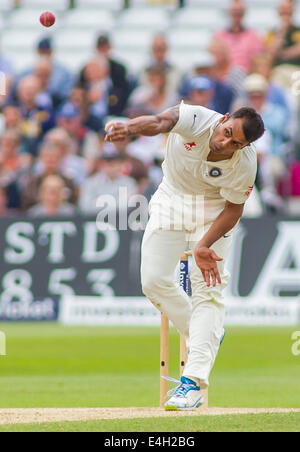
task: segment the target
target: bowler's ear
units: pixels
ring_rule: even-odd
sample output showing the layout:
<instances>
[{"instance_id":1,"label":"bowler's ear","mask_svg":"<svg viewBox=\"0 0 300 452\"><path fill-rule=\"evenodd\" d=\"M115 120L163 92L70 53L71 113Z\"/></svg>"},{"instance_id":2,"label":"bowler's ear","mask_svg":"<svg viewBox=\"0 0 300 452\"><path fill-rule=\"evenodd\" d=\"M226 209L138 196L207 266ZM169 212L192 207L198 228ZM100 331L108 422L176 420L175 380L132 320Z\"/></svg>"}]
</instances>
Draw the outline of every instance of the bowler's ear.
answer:
<instances>
[{"instance_id":1,"label":"bowler's ear","mask_svg":"<svg viewBox=\"0 0 300 452\"><path fill-rule=\"evenodd\" d=\"M221 124L225 122L230 118L230 114L228 113L227 113L219 120L219 124Z\"/></svg>"}]
</instances>

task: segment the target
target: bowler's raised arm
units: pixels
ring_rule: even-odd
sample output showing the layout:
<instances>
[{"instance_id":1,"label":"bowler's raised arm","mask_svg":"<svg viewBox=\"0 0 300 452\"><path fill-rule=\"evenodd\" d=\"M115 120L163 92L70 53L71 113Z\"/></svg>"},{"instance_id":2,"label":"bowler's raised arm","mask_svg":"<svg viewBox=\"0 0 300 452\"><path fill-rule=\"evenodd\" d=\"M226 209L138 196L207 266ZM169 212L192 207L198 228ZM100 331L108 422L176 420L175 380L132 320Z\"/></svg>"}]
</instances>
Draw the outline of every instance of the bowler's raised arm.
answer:
<instances>
[{"instance_id":1,"label":"bowler's raised arm","mask_svg":"<svg viewBox=\"0 0 300 452\"><path fill-rule=\"evenodd\" d=\"M123 141L126 137L139 135L154 136L163 133L169 133L175 126L179 119L179 105L167 110L157 115L143 116L130 120L126 123L122 123L115 121L111 121L106 124L105 130L107 134L104 141Z\"/></svg>"}]
</instances>

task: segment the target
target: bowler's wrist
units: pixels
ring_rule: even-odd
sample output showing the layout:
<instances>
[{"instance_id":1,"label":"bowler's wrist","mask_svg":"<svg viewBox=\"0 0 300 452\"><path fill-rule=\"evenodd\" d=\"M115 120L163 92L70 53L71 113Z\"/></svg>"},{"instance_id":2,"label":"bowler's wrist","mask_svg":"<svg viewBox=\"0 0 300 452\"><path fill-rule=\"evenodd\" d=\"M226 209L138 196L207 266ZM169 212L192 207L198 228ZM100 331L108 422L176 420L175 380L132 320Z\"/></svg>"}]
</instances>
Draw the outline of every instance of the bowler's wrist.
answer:
<instances>
[{"instance_id":1,"label":"bowler's wrist","mask_svg":"<svg viewBox=\"0 0 300 452\"><path fill-rule=\"evenodd\" d=\"M195 252L199 252L202 249L208 249L210 248L206 242L201 240L196 246L195 251Z\"/></svg>"}]
</instances>

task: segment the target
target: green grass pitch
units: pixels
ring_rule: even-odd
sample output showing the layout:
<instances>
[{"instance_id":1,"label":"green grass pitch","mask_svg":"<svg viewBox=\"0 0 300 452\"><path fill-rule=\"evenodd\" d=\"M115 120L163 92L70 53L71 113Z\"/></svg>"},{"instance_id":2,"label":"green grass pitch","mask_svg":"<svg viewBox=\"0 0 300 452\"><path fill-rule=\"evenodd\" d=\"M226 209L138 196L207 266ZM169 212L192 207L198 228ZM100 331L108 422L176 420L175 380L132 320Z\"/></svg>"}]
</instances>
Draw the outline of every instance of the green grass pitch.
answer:
<instances>
[{"instance_id":1,"label":"green grass pitch","mask_svg":"<svg viewBox=\"0 0 300 452\"><path fill-rule=\"evenodd\" d=\"M7 357L0 357L0 408L127 407L153 407L159 404L159 329L134 327L65 327L54 324L0 324L0 329L7 334ZM292 355L292 332L300 328L262 328L228 328L226 339L221 349L212 375L209 401L210 406L225 407L278 408L300 408L300 357ZM0 426L0 431L171 431L212 431L233 429L237 431L256 430L261 431L300 430L300 414L287 414L227 416L206 418L202 416L192 418L124 420L62 423L58 424ZM179 367L179 338L175 331L171 330L170 349L170 375L177 378Z\"/></svg>"}]
</instances>

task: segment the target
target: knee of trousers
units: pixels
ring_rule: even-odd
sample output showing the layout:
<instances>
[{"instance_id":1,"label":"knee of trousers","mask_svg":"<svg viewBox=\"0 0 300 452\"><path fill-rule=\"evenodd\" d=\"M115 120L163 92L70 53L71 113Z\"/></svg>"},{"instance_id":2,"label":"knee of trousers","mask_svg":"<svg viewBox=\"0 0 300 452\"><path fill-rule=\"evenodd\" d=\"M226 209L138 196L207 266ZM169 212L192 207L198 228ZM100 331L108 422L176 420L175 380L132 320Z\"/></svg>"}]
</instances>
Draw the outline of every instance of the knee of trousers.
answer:
<instances>
[{"instance_id":1,"label":"knee of trousers","mask_svg":"<svg viewBox=\"0 0 300 452\"><path fill-rule=\"evenodd\" d=\"M228 272L224 272L221 276L222 284L217 283L216 288L212 286L208 287L202 276L196 279L192 279L192 292L193 296L192 298L193 302L193 306L197 305L197 304L202 302L209 301L223 305L224 304L223 293L224 289L226 288L228 284L230 279L230 275Z\"/></svg>"},{"instance_id":2,"label":"knee of trousers","mask_svg":"<svg viewBox=\"0 0 300 452\"><path fill-rule=\"evenodd\" d=\"M142 290L144 294L149 298L154 298L168 291L172 287L176 285L175 281L172 283L168 278L163 276L156 271L148 271L146 272L142 272L141 278L142 284Z\"/></svg>"}]
</instances>

